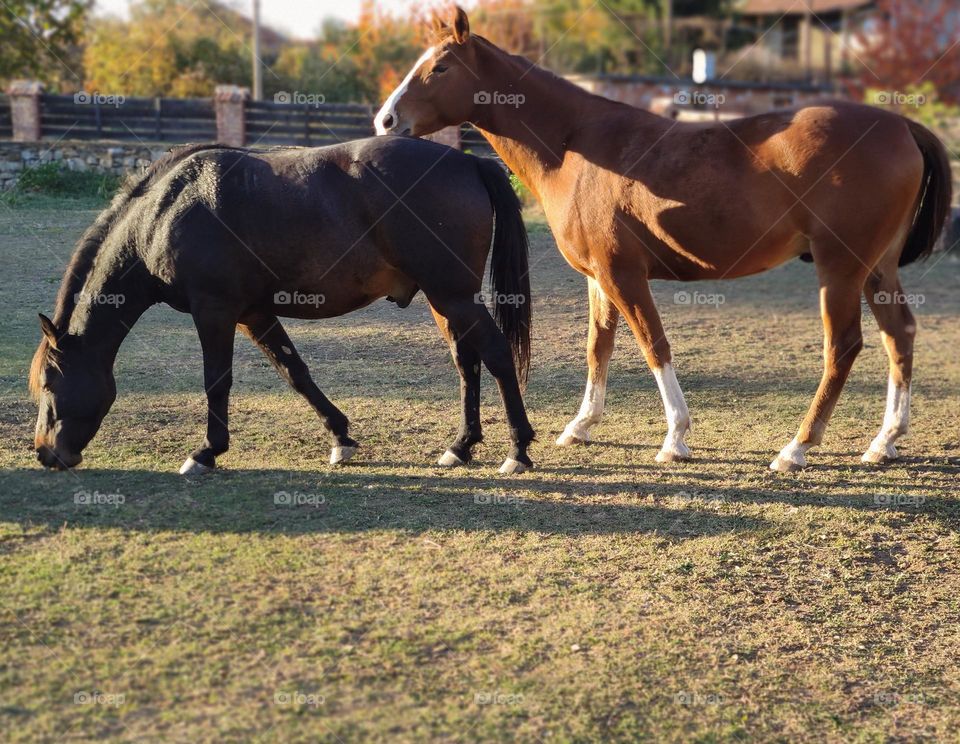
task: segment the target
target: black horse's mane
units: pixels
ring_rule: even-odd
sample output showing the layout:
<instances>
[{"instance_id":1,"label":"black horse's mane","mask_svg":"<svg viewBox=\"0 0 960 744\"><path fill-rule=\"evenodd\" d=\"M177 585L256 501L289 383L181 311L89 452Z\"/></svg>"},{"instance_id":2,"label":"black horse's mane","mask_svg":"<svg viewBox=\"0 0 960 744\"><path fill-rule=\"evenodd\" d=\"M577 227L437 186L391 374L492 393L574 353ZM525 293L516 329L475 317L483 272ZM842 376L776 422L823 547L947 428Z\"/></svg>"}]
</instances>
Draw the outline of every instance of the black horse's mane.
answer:
<instances>
[{"instance_id":1,"label":"black horse's mane","mask_svg":"<svg viewBox=\"0 0 960 744\"><path fill-rule=\"evenodd\" d=\"M199 152L215 149L236 149L217 144L195 144L172 149L158 159L141 175L130 175L115 196L110 204L84 233L78 242L67 268L64 280L59 291L53 323L64 333L75 306L77 293L81 290L103 242L111 229L130 206L133 201L144 194L154 182L181 161Z\"/></svg>"},{"instance_id":2,"label":"black horse's mane","mask_svg":"<svg viewBox=\"0 0 960 744\"><path fill-rule=\"evenodd\" d=\"M54 319L54 323L62 337L66 334L70 319L75 308L77 295L81 290L101 247L109 232L135 199L143 195L156 180L181 161L199 152L216 149L239 149L216 144L195 144L172 149L154 162L143 174L129 176L110 204L84 233L78 242L67 268L58 295ZM31 393L35 398L39 393L42 373L47 364L58 365L58 353L44 336L32 362L28 382Z\"/></svg>"}]
</instances>

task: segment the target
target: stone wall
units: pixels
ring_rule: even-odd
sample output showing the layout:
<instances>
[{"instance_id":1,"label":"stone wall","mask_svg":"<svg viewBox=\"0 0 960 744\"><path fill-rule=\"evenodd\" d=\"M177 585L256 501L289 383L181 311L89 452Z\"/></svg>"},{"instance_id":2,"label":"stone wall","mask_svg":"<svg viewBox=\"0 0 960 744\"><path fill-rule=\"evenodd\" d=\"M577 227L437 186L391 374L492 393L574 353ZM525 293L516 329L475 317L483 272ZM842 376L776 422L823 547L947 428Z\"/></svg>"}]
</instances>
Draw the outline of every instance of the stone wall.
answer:
<instances>
[{"instance_id":1,"label":"stone wall","mask_svg":"<svg viewBox=\"0 0 960 744\"><path fill-rule=\"evenodd\" d=\"M54 143L0 141L0 190L8 190L14 186L23 170L51 162L62 163L68 170L95 172L120 176L141 171L165 153L169 147L165 145L147 145L136 143L62 140Z\"/></svg>"}]
</instances>

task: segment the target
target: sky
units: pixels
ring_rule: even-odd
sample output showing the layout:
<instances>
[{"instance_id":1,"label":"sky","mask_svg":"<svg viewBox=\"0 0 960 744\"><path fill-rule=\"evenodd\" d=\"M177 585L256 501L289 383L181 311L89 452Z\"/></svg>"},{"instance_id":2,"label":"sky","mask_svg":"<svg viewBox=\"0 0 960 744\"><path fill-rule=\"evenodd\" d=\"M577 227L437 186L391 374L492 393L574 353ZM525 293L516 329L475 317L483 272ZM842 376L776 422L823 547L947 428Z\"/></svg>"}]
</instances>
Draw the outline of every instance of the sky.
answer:
<instances>
[{"instance_id":1,"label":"sky","mask_svg":"<svg viewBox=\"0 0 960 744\"><path fill-rule=\"evenodd\" d=\"M293 37L306 38L314 36L323 18L331 16L350 21L356 21L360 10L361 0L261 0L261 15L263 22ZM128 12L129 0L96 0L97 13L117 15L127 18ZM377 7L393 13L401 14L412 4L413 0L377 0ZM249 16L252 8L252 0L224 0L228 4Z\"/></svg>"}]
</instances>

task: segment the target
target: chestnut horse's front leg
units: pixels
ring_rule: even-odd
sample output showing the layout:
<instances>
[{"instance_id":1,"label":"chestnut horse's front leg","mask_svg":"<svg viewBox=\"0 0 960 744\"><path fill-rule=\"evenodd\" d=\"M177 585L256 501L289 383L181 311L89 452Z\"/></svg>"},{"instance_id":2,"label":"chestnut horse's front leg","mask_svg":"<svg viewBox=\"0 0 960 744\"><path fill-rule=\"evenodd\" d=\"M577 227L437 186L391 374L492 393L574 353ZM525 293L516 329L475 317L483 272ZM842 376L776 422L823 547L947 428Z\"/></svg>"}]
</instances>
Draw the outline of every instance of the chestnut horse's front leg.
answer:
<instances>
[{"instance_id":1,"label":"chestnut horse's front leg","mask_svg":"<svg viewBox=\"0 0 960 744\"><path fill-rule=\"evenodd\" d=\"M614 347L616 330L619 318L619 312L616 307L603 292L595 279L588 277L589 319L587 349L588 377L584 397L577 415L567 425L556 441L558 445L564 446L582 443L590 441L592 427L599 423L603 415L609 361Z\"/></svg>"},{"instance_id":2,"label":"chestnut horse's front leg","mask_svg":"<svg viewBox=\"0 0 960 744\"><path fill-rule=\"evenodd\" d=\"M691 427L691 420L688 408L673 367L670 345L667 339L646 278L639 278L632 274L614 278L603 286L604 291L618 307L629 325L656 379L663 403L668 427L668 431L663 444L656 457L657 462L666 463L689 460L692 454L684 439Z\"/></svg>"},{"instance_id":3,"label":"chestnut horse's front leg","mask_svg":"<svg viewBox=\"0 0 960 744\"><path fill-rule=\"evenodd\" d=\"M226 452L229 446L228 415L228 402L232 381L232 364L236 318L228 311L220 306L196 303L191 311L201 344L203 354L204 382L208 405L206 437L201 447L193 452L179 470L182 475L207 473L216 467L216 457Z\"/></svg>"}]
</instances>

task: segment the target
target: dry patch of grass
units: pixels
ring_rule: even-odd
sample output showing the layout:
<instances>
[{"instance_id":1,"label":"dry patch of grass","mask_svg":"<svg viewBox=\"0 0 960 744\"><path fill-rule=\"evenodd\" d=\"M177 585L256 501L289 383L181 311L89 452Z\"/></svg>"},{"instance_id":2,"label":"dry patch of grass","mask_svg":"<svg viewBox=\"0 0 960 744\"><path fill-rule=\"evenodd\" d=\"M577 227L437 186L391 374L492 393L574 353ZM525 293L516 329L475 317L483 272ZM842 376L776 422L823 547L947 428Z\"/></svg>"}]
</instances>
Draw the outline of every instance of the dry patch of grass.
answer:
<instances>
[{"instance_id":1,"label":"dry patch of grass","mask_svg":"<svg viewBox=\"0 0 960 744\"><path fill-rule=\"evenodd\" d=\"M534 368L526 402L541 439L532 452L538 469L511 479L494 472L507 449L504 420L489 377L485 377L486 440L470 468L446 473L432 464L457 428L457 378L422 300L402 312L386 302L337 321L287 324L322 388L350 416L363 448L355 465L335 470L325 464L328 445L306 404L284 388L257 351L240 339L231 412L233 447L215 477L185 482L175 470L201 436L204 412L199 345L187 318L162 307L149 312L122 349L116 372L121 396L76 474L42 473L29 453L35 411L26 399L24 376L37 336L36 311L49 311L71 246L94 213L43 206L0 207L0 238L4 264L0 417L0 573L3 579L0 672L3 726L9 740L413 740L898 741L951 738L959 727L958 422L960 418L960 269L950 258L905 271L906 291L922 294L913 428L896 466L870 469L857 461L882 418L886 365L872 319L866 318L867 341L824 444L805 473L785 477L766 472L766 463L794 432L819 379L820 335L813 270L797 262L760 277L694 288L726 299L719 307L674 304L675 285L662 284L656 292L695 420L693 463L662 468L653 459L665 429L656 388L625 328L613 361L607 415L589 448L559 449L551 443L578 406L584 379L585 281L562 263L543 225L532 221L535 305ZM123 496L104 506L76 505L77 492ZM276 503L280 491L299 504Z\"/></svg>"}]
</instances>

